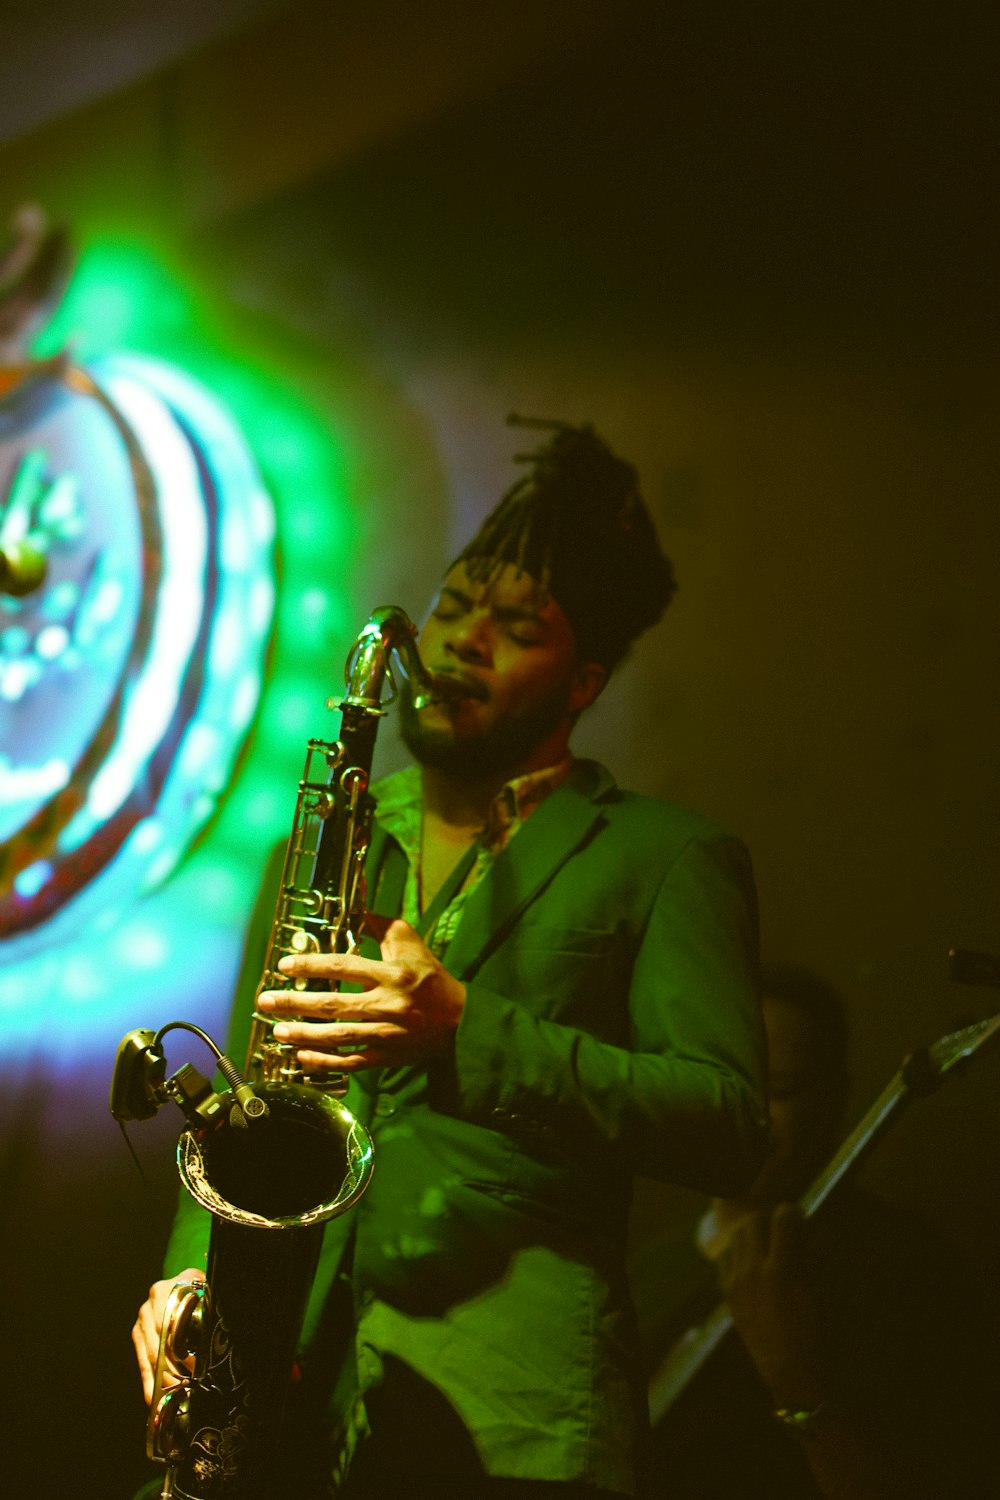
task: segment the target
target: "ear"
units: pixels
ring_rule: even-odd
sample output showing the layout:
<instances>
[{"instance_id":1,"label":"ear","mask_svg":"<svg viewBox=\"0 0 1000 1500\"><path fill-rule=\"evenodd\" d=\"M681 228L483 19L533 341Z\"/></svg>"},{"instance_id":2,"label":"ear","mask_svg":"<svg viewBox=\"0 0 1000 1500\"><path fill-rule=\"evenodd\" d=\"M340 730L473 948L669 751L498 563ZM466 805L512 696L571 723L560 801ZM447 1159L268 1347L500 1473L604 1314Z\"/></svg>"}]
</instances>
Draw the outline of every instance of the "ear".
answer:
<instances>
[{"instance_id":1,"label":"ear","mask_svg":"<svg viewBox=\"0 0 1000 1500\"><path fill-rule=\"evenodd\" d=\"M597 698L607 682L608 672L604 666L596 662L585 662L577 666L572 676L567 707L571 715L575 717L592 704Z\"/></svg>"}]
</instances>

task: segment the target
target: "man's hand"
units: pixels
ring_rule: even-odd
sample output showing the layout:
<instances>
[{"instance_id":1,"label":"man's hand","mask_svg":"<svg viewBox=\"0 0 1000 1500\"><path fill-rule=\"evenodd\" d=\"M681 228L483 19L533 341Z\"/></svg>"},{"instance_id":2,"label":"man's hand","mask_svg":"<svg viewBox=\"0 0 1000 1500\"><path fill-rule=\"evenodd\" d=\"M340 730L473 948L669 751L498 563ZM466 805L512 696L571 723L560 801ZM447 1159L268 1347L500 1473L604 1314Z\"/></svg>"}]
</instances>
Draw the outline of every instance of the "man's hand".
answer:
<instances>
[{"instance_id":1,"label":"man's hand","mask_svg":"<svg viewBox=\"0 0 1000 1500\"><path fill-rule=\"evenodd\" d=\"M367 1068L421 1063L450 1047L465 1001L465 987L445 970L411 926L402 920L368 916L367 927L380 942L381 960L372 960L359 955L309 954L284 956L278 967L288 977L362 985L362 992L266 991L257 1000L259 1012L279 1019L274 1031L275 1040L297 1044L299 1059L306 1069L350 1072Z\"/></svg>"},{"instance_id":2,"label":"man's hand","mask_svg":"<svg viewBox=\"0 0 1000 1500\"><path fill-rule=\"evenodd\" d=\"M149 1404L153 1395L155 1371L158 1357L162 1324L167 1301L171 1289L178 1283L205 1281L204 1272L190 1267L173 1278L157 1281L151 1286L148 1299L140 1309L132 1331L132 1339L140 1370L145 1400ZM177 1385L182 1378L181 1372L175 1368L164 1369L163 1386ZM188 1369L193 1369L193 1357L185 1362Z\"/></svg>"},{"instance_id":3,"label":"man's hand","mask_svg":"<svg viewBox=\"0 0 1000 1500\"><path fill-rule=\"evenodd\" d=\"M804 1222L797 1206L783 1203L772 1212L752 1214L736 1223L718 1262L721 1285L737 1330L767 1387L784 1403L810 1407L824 1398L816 1302L808 1277Z\"/></svg>"}]
</instances>

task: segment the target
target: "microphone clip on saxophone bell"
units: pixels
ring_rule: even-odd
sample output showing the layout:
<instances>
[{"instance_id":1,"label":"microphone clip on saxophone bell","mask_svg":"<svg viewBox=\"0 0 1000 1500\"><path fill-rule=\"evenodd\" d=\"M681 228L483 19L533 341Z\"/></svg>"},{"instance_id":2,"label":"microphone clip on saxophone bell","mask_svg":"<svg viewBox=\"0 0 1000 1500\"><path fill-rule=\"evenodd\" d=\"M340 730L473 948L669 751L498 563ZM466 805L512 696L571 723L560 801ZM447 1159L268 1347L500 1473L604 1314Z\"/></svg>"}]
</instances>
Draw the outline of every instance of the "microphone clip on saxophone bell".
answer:
<instances>
[{"instance_id":1,"label":"microphone clip on saxophone bell","mask_svg":"<svg viewBox=\"0 0 1000 1500\"><path fill-rule=\"evenodd\" d=\"M156 1033L148 1029L136 1029L126 1034L118 1046L110 1090L110 1112L119 1123L150 1118L167 1102L176 1103L192 1126L215 1128L227 1118L230 1125L242 1129L250 1122L268 1116L268 1106L211 1038L198 1027L180 1021L168 1023ZM199 1036L211 1050L229 1089L220 1092L214 1091L210 1080L190 1063L185 1063L170 1077L166 1077L166 1062L161 1043L164 1035L174 1029L188 1030Z\"/></svg>"}]
</instances>

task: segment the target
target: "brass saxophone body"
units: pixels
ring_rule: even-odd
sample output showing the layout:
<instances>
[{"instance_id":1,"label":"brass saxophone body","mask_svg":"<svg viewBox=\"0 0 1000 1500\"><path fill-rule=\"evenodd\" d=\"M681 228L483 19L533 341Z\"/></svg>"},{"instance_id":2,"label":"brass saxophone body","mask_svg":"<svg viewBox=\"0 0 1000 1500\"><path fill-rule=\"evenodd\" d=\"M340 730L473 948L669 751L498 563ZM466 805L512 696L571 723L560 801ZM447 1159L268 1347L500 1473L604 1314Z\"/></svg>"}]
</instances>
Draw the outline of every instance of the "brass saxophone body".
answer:
<instances>
[{"instance_id":1,"label":"brass saxophone body","mask_svg":"<svg viewBox=\"0 0 1000 1500\"><path fill-rule=\"evenodd\" d=\"M388 607L376 610L353 645L345 666L346 695L336 705L342 716L338 741L310 740L281 879L280 889L258 994L267 989L308 988L305 980L290 981L277 969L282 956L314 952L354 953L359 946L365 923L365 865L375 808L368 791L377 727L385 712L380 699L394 656L413 686L415 707L427 702L442 685L432 682L417 653L415 628L401 608ZM275 1041L270 1019L255 1012L246 1065L247 1076L259 1082L303 1082L341 1095L347 1087L342 1075L330 1074L314 1079L305 1076L296 1059L296 1046Z\"/></svg>"},{"instance_id":2,"label":"brass saxophone body","mask_svg":"<svg viewBox=\"0 0 1000 1500\"><path fill-rule=\"evenodd\" d=\"M147 1032L130 1033L119 1050L159 1072L146 1088L151 1107L120 1106L126 1086L118 1085L117 1118L141 1118L169 1096L181 1103L190 1118L178 1145L178 1169L187 1191L212 1214L206 1282L173 1287L164 1318L147 1434L147 1456L168 1465L162 1495L184 1500L264 1500L283 1492L284 1476L275 1470L282 1416L299 1334L326 1223L355 1204L369 1183L373 1165L372 1138L341 1100L347 1086L342 1074L306 1077L293 1048L275 1041L270 1021L255 1011L242 1094L223 1093L195 1110L179 1098L181 1073L164 1085L161 1059ZM396 661L409 679L417 707L435 690L417 653L415 628L402 610L394 607L375 610L347 656L342 714L337 741L309 740L259 991L290 985L276 966L286 953L356 951L366 918L364 868L375 811L368 787L384 686Z\"/></svg>"}]
</instances>

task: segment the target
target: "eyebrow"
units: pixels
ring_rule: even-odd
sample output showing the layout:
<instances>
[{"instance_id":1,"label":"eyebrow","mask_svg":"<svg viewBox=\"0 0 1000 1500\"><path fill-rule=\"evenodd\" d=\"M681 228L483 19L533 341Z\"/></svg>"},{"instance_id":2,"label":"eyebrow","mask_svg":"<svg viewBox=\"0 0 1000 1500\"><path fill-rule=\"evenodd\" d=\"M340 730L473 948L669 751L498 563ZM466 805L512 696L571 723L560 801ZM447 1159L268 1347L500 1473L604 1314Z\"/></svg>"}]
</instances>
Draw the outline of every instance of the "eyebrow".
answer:
<instances>
[{"instance_id":1,"label":"eyebrow","mask_svg":"<svg viewBox=\"0 0 1000 1500\"><path fill-rule=\"evenodd\" d=\"M499 605L491 605L491 611L496 618L505 622L533 622L545 627L548 623L537 608ZM469 610L475 606L476 601L460 590L448 585L443 585L439 592L439 598L446 595L454 602L464 609Z\"/></svg>"}]
</instances>

